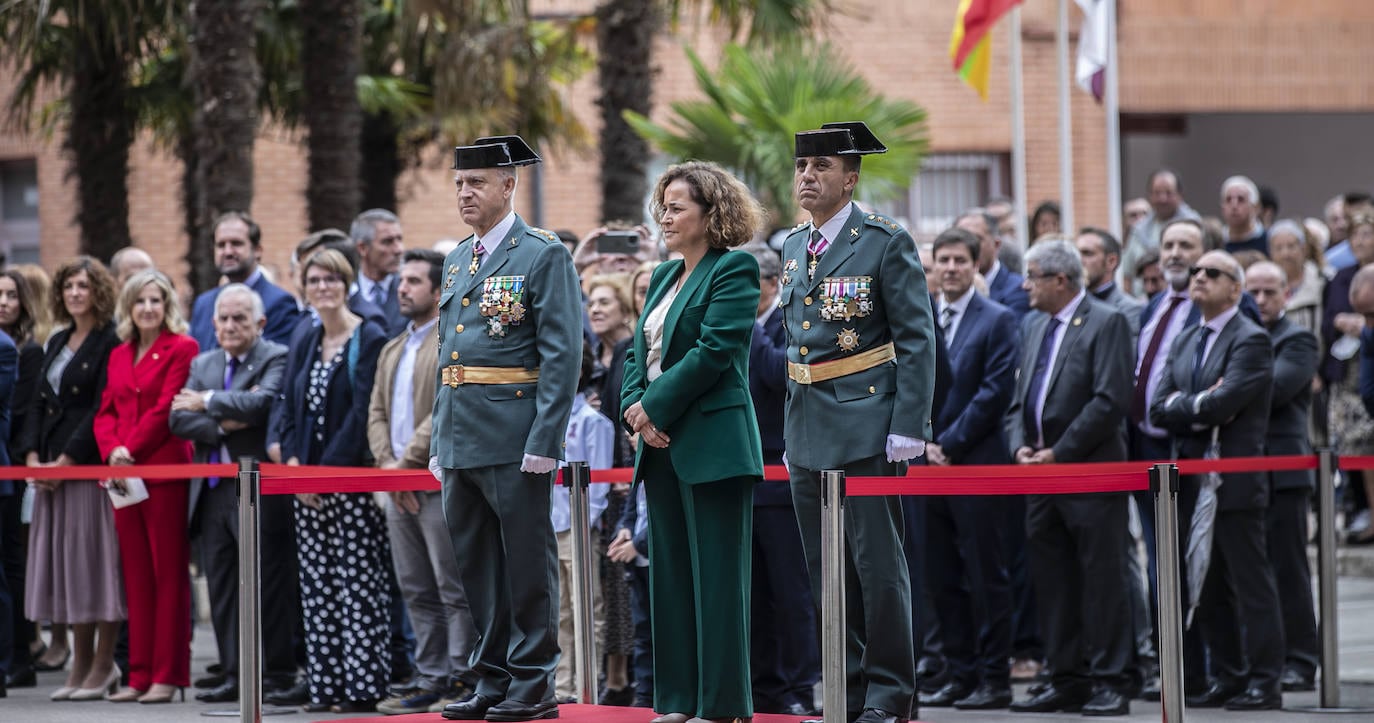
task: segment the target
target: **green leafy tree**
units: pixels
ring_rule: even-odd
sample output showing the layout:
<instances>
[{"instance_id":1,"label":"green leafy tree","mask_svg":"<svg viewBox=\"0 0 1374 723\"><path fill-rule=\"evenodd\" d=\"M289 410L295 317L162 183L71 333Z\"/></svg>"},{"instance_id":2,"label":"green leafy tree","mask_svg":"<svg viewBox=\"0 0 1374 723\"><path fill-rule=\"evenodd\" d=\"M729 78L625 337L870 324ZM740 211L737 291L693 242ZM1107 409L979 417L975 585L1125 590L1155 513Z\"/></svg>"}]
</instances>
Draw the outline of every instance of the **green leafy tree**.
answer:
<instances>
[{"instance_id":1,"label":"green leafy tree","mask_svg":"<svg viewBox=\"0 0 1374 723\"><path fill-rule=\"evenodd\" d=\"M703 98L672 103L672 116L662 125L638 113L627 112L624 119L641 135L666 154L680 160L693 159L714 161L736 171L760 196L760 200L775 213L778 223L788 223L798 214L793 191L794 133L832 121L864 120L888 148L887 154L865 157L859 195L870 202L890 198L908 186L918 170L927 145L924 109L909 101L888 99L875 92L851 65L837 60L838 54L827 47L797 43L765 48L726 47L721 65L713 74L691 50L686 51Z\"/></svg>"}]
</instances>

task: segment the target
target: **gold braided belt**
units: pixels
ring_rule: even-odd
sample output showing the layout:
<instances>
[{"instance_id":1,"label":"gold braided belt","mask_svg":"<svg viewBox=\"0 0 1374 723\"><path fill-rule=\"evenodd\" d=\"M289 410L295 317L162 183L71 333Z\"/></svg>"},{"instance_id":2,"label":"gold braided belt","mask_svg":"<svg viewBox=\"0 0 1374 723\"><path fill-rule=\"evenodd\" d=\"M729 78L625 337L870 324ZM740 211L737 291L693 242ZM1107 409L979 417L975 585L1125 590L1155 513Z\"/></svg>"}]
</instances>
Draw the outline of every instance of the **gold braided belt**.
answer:
<instances>
[{"instance_id":1,"label":"gold braided belt","mask_svg":"<svg viewBox=\"0 0 1374 723\"><path fill-rule=\"evenodd\" d=\"M895 349L893 343L889 343L854 355L850 357L808 365L789 361L787 365L789 378L800 384L810 384L842 377L870 369L895 359Z\"/></svg>"},{"instance_id":2,"label":"gold braided belt","mask_svg":"<svg viewBox=\"0 0 1374 723\"><path fill-rule=\"evenodd\" d=\"M490 367L468 366L455 364L441 368L441 383L452 388L465 384L511 384L536 382L539 377L539 370L516 367Z\"/></svg>"}]
</instances>

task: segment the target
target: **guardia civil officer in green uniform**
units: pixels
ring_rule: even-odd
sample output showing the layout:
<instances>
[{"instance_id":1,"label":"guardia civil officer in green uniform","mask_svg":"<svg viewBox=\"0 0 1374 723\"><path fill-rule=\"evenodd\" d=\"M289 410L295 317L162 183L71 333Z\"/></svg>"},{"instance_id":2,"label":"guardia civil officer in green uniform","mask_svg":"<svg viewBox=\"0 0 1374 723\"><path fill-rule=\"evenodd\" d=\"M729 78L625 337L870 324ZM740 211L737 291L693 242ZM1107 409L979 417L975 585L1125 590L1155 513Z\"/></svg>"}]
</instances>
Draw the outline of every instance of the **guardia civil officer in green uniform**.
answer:
<instances>
[{"instance_id":1,"label":"guardia civil officer in green uniform","mask_svg":"<svg viewBox=\"0 0 1374 723\"><path fill-rule=\"evenodd\" d=\"M446 257L439 318L440 338L438 382L432 420L431 468L442 481L445 514L477 632L470 666L479 679L474 696L446 707L442 717L454 720L519 721L558 717L552 680L558 655L556 545L550 519L550 492L579 378L583 340L579 286L570 255L556 235L527 225L513 209L518 167L539 162L539 156L518 136L479 138L472 146L455 148L455 180L460 215L475 232Z\"/></svg>"},{"instance_id":2,"label":"guardia civil officer in green uniform","mask_svg":"<svg viewBox=\"0 0 1374 723\"><path fill-rule=\"evenodd\" d=\"M788 339L788 388L784 434L794 500L816 601L820 599L820 472L839 469L849 476L905 475L908 461L924 453L924 440L929 438L935 360L933 324L925 278L912 237L903 228L883 215L862 212L851 200L860 175L860 156L887 150L862 122L831 123L795 136L795 185L800 206L810 214L810 222L798 227L785 241L779 303ZM898 497L856 497L846 501L848 646L846 669L849 719L867 723L905 721L915 713L915 665L912 645L910 580L902 546L903 515Z\"/></svg>"}]
</instances>

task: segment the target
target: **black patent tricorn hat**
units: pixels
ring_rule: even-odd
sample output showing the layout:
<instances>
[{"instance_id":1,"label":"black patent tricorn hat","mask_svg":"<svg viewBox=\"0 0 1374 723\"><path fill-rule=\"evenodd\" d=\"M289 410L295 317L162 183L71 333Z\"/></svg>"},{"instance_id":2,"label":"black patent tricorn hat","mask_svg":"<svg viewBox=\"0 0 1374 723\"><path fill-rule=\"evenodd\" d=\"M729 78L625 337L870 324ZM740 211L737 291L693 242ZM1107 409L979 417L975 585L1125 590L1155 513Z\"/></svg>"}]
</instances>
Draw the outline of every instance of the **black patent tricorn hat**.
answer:
<instances>
[{"instance_id":1,"label":"black patent tricorn hat","mask_svg":"<svg viewBox=\"0 0 1374 723\"><path fill-rule=\"evenodd\" d=\"M459 146L454 149L454 170L468 170L486 168L515 167L539 163L542 159L519 135L508 135L477 138L471 146Z\"/></svg>"},{"instance_id":2,"label":"black patent tricorn hat","mask_svg":"<svg viewBox=\"0 0 1374 723\"><path fill-rule=\"evenodd\" d=\"M825 123L819 130L802 131L795 134L795 158L826 156L863 155L885 153L887 149L862 121Z\"/></svg>"}]
</instances>

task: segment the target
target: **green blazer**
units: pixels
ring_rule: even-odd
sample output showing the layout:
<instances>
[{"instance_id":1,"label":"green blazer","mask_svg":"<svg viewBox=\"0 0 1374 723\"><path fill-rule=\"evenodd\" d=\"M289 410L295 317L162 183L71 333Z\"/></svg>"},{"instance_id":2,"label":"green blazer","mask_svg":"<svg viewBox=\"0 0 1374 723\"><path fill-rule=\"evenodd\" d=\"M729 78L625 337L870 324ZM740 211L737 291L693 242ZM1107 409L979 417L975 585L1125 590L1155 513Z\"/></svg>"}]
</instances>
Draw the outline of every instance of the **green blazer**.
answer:
<instances>
[{"instance_id":1,"label":"green blazer","mask_svg":"<svg viewBox=\"0 0 1374 723\"><path fill-rule=\"evenodd\" d=\"M838 469L848 463L883 454L888 434L930 440L935 360L934 327L926 281L912 237L899 225L883 215L866 213L851 204L847 222L820 259L812 280L807 279L809 223L798 227L784 242L779 304L788 338L788 361L813 364L844 358L892 342L897 359L873 368L836 379L805 385L789 380L784 426L784 436L789 463L810 470ZM854 302L837 314L825 300L828 295L833 300L846 297Z\"/></svg>"},{"instance_id":2,"label":"green blazer","mask_svg":"<svg viewBox=\"0 0 1374 723\"><path fill-rule=\"evenodd\" d=\"M528 226L518 215L506 239L476 273L470 273L475 237L469 237L446 257L439 315L439 374L432 420L431 453L444 468L467 469L521 462L525 453L561 460L567 424L579 381L583 342L580 288L569 252L554 233ZM442 385L442 368L454 364L489 367L513 367L539 370L538 383ZM509 291L505 312L493 312L483 299L499 300Z\"/></svg>"},{"instance_id":3,"label":"green blazer","mask_svg":"<svg viewBox=\"0 0 1374 723\"><path fill-rule=\"evenodd\" d=\"M737 477L762 477L762 448L748 385L748 358L760 295L758 262L748 253L710 249L687 279L666 314L661 377L647 382L645 362L648 349L643 320L680 277L685 264L680 259L661 264L652 275L643 314L626 357L622 393L622 410L640 401L650 420L670 437L668 449L677 477L689 485ZM645 444L641 440L635 477Z\"/></svg>"}]
</instances>

